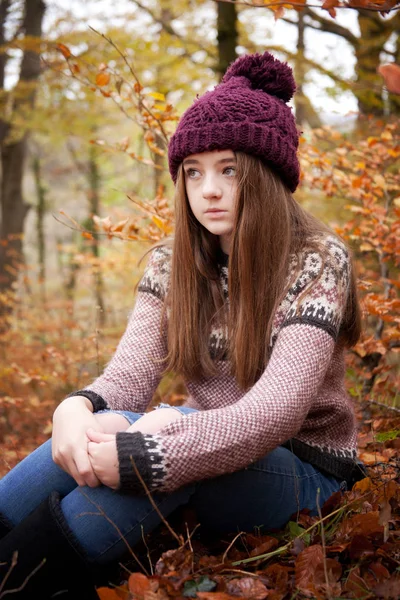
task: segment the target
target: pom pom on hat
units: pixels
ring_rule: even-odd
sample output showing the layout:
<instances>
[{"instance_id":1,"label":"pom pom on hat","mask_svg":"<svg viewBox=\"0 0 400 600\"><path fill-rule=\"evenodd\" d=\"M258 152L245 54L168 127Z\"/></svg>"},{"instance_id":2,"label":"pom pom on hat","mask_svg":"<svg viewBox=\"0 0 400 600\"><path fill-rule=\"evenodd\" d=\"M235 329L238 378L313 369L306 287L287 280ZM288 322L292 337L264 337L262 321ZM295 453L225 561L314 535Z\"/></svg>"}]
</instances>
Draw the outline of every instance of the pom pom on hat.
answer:
<instances>
[{"instance_id":1,"label":"pom pom on hat","mask_svg":"<svg viewBox=\"0 0 400 600\"><path fill-rule=\"evenodd\" d=\"M261 54L254 54L241 56L233 62L227 70L221 82L226 83L233 77L246 77L250 82L253 89L260 89L269 94L277 97L287 102L292 98L296 88L296 84L293 75L291 67L286 63L281 62L268 52Z\"/></svg>"}]
</instances>

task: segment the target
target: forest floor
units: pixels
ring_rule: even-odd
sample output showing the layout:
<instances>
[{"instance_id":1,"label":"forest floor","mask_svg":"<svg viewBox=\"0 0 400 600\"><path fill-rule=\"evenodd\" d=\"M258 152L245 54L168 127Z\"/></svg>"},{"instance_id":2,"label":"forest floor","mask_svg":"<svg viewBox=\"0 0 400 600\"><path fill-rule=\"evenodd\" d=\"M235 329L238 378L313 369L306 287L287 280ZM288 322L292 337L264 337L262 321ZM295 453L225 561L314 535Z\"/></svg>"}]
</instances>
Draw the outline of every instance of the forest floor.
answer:
<instances>
[{"instance_id":1,"label":"forest floor","mask_svg":"<svg viewBox=\"0 0 400 600\"><path fill-rule=\"evenodd\" d=\"M283 530L271 531L266 535L258 533L235 533L223 540L216 539L209 533L202 532L193 515L183 512L175 515L168 523L165 519L156 532L144 538L142 548L135 549L136 554L121 586L97 589L101 600L131 599L140 600L165 600L169 598L198 598L202 600L233 600L239 597L251 600L286 600L312 598L319 600L352 599L377 599L400 600L400 410L370 404L358 411L360 457L366 465L368 476L354 485L352 490L334 493L321 508L319 516L309 516L307 509L294 516Z\"/></svg>"}]
</instances>

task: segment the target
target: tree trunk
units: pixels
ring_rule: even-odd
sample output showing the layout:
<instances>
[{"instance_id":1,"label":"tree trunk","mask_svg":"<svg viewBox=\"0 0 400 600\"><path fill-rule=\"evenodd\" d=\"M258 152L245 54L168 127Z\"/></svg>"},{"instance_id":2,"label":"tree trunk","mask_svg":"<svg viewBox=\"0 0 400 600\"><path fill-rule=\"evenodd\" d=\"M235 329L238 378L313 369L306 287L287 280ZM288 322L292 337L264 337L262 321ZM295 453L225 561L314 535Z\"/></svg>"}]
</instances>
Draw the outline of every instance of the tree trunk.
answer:
<instances>
[{"instance_id":1,"label":"tree trunk","mask_svg":"<svg viewBox=\"0 0 400 600\"><path fill-rule=\"evenodd\" d=\"M28 134L24 132L14 132L13 140L8 143L6 138L10 130L10 126L3 122L1 130L3 130L4 136L2 140L1 158L2 168L1 196L0 265L0 290L10 289L17 278L19 266L23 260L22 245L22 240L25 218L30 207L24 203L22 187ZM45 10L45 3L41 0L25 0L23 30L25 36L40 38L42 34L42 23ZM38 53L31 50L25 50L22 58L18 85L27 82L37 81L40 73L40 57ZM20 110L22 105L26 107L32 107L36 90L32 89L24 98L14 105L15 111ZM4 307L0 307L0 314L4 311ZM5 9L2 2L1 10Z\"/></svg>"},{"instance_id":2,"label":"tree trunk","mask_svg":"<svg viewBox=\"0 0 400 600\"><path fill-rule=\"evenodd\" d=\"M298 31L297 52L295 64L295 77L297 84L297 89L294 98L296 117L296 121L300 127L307 123L312 128L316 128L321 126L321 121L309 98L303 93L303 85L307 69L304 61L305 45L304 34L306 25L304 21L304 14L300 12L298 15Z\"/></svg>"},{"instance_id":3,"label":"tree trunk","mask_svg":"<svg viewBox=\"0 0 400 600\"><path fill-rule=\"evenodd\" d=\"M11 0L0 0L0 87L2 91L4 87L5 69L8 57L6 52L1 51L2 46L6 43L5 29L8 12L10 6ZM0 116L5 114L7 100L5 94L0 94ZM4 138L6 131L6 123L0 118L0 145Z\"/></svg>"},{"instance_id":4,"label":"tree trunk","mask_svg":"<svg viewBox=\"0 0 400 600\"><path fill-rule=\"evenodd\" d=\"M0 290L9 289L18 276L18 269L21 262L22 252L22 241L24 222L30 206L23 202L22 183L27 145L27 136L25 135L18 142L4 146L1 151L2 179L0 188L2 204L2 220L0 232L0 238L2 242L0 246Z\"/></svg>"},{"instance_id":5,"label":"tree trunk","mask_svg":"<svg viewBox=\"0 0 400 600\"><path fill-rule=\"evenodd\" d=\"M382 93L382 83L381 76L377 73L377 69L380 63L380 55L386 42L392 33L392 29L381 18L378 13L374 13L366 10L359 10L358 22L360 29L360 36L361 42L355 49L355 53L357 61L355 69L357 77L357 83L360 84L360 89L356 86L354 93L357 99L359 108L361 115L366 115L370 114L381 117L384 113L384 101Z\"/></svg>"},{"instance_id":6,"label":"tree trunk","mask_svg":"<svg viewBox=\"0 0 400 600\"><path fill-rule=\"evenodd\" d=\"M218 63L215 69L220 79L221 79L227 68L237 57L236 48L238 39L237 24L237 9L234 3L217 2L217 30L218 52Z\"/></svg>"},{"instance_id":7,"label":"tree trunk","mask_svg":"<svg viewBox=\"0 0 400 600\"><path fill-rule=\"evenodd\" d=\"M37 236L38 252L39 274L39 283L41 290L42 300L44 303L46 296L46 267L45 263L46 249L44 226L44 218L46 211L46 189L43 184L42 177L41 164L39 156L35 156L33 160L32 167L34 175L37 196L36 215L37 215L36 222Z\"/></svg>"},{"instance_id":8,"label":"tree trunk","mask_svg":"<svg viewBox=\"0 0 400 600\"><path fill-rule=\"evenodd\" d=\"M89 171L88 175L89 183L89 193L90 211L92 215L99 215L100 205L100 175L97 160L97 154L95 146L90 146L89 165ZM103 292L103 288L104 288L100 261L97 259L94 270L96 306L99 314L99 323L102 327L105 322L105 310ZM93 233L92 248L93 255L96 259L100 258L99 236Z\"/></svg>"}]
</instances>

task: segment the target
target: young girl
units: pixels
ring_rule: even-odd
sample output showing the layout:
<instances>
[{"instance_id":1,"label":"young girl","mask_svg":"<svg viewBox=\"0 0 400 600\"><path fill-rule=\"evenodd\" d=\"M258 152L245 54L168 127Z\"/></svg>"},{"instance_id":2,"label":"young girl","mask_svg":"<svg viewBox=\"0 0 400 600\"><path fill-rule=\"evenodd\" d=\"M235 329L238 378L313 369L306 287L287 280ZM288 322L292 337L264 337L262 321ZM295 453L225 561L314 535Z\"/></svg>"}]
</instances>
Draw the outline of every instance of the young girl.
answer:
<instances>
[{"instance_id":1,"label":"young girl","mask_svg":"<svg viewBox=\"0 0 400 600\"><path fill-rule=\"evenodd\" d=\"M352 259L347 246L331 230L303 210L291 196L299 184L298 133L289 102L296 86L289 66L267 53L239 57L229 68L220 84L195 101L182 117L168 148L169 168L175 187L175 238L153 249L138 290L135 307L117 350L101 376L64 400L54 412L53 437L0 480L0 509L3 525L0 560L6 573L15 549L19 558L6 580L5 589L23 588L13 597L32 597L39 590L43 599L62 591L74 598L97 597L92 583L101 583L107 566L120 563L135 544L161 522L144 491L142 478L165 517L184 503L193 506L202 526L215 529L215 535L243 530L280 528L305 507L314 515L331 494L364 476L357 460L356 425L352 403L345 389L344 350L356 343L360 333L360 317ZM188 403L179 407L162 406L144 415L162 376L167 371L183 375L189 394Z\"/></svg>"}]
</instances>

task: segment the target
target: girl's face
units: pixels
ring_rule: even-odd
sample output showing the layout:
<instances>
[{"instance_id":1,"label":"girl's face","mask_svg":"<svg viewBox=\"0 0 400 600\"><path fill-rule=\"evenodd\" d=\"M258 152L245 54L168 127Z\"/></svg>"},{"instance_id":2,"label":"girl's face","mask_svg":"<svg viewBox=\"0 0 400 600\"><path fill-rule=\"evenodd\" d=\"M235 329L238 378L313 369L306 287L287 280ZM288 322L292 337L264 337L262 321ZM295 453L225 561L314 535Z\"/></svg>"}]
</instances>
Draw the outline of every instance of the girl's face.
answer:
<instances>
[{"instance_id":1,"label":"girl's face","mask_svg":"<svg viewBox=\"0 0 400 600\"><path fill-rule=\"evenodd\" d=\"M216 150L207 152L190 155L183 161L183 165L186 189L190 206L195 217L210 233L218 236L223 252L229 254L230 240L234 225L236 192L237 188L236 167L236 159L232 150Z\"/></svg>"}]
</instances>

